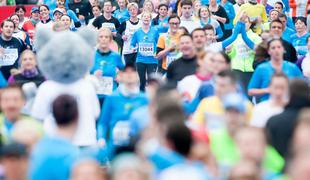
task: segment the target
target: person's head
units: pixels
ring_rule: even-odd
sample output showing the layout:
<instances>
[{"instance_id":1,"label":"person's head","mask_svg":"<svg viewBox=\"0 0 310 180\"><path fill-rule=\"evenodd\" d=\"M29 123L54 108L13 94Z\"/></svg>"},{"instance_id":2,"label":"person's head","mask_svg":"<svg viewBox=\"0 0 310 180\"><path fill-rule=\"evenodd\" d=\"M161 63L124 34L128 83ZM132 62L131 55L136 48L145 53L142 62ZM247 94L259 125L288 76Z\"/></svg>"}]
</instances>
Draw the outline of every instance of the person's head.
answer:
<instances>
[{"instance_id":1,"label":"person's head","mask_svg":"<svg viewBox=\"0 0 310 180\"><path fill-rule=\"evenodd\" d=\"M18 15L16 14L12 14L14 15L11 15L9 19L13 21L15 25L15 27L19 27L18 26L20 22L20 19Z\"/></svg>"},{"instance_id":2,"label":"person's head","mask_svg":"<svg viewBox=\"0 0 310 180\"><path fill-rule=\"evenodd\" d=\"M89 3L90 1L91 6L95 6L100 5L99 1L97 0L89 0Z\"/></svg>"},{"instance_id":3,"label":"person's head","mask_svg":"<svg viewBox=\"0 0 310 180\"><path fill-rule=\"evenodd\" d=\"M16 143L15 142L6 145L1 148L1 163L3 166L5 173L5 178L8 179L27 179L28 163L29 153L27 152L27 148L24 144Z\"/></svg>"},{"instance_id":4,"label":"person's head","mask_svg":"<svg viewBox=\"0 0 310 180\"><path fill-rule=\"evenodd\" d=\"M201 7L201 1L199 0L195 0L193 3L193 5L195 13L197 13L196 15L197 15L199 11Z\"/></svg>"},{"instance_id":5,"label":"person's head","mask_svg":"<svg viewBox=\"0 0 310 180\"><path fill-rule=\"evenodd\" d=\"M15 27L15 23L12 20L8 19L4 20L1 24L1 26L2 36L3 36L7 39L13 38L12 37L13 33L16 26Z\"/></svg>"},{"instance_id":6,"label":"person's head","mask_svg":"<svg viewBox=\"0 0 310 180\"><path fill-rule=\"evenodd\" d=\"M269 13L269 17L270 21L271 21L278 18L279 12L280 11L275 10L271 10Z\"/></svg>"},{"instance_id":7,"label":"person's head","mask_svg":"<svg viewBox=\"0 0 310 180\"><path fill-rule=\"evenodd\" d=\"M177 32L179 28L180 22L180 18L175 14L171 14L173 15L170 15L168 19L169 27L170 32L174 33L178 33Z\"/></svg>"},{"instance_id":8,"label":"person's head","mask_svg":"<svg viewBox=\"0 0 310 180\"><path fill-rule=\"evenodd\" d=\"M108 49L113 38L113 36L111 30L107 28L103 27L99 29L98 34L97 40L98 44L98 49L102 51L106 51Z\"/></svg>"},{"instance_id":9,"label":"person's head","mask_svg":"<svg viewBox=\"0 0 310 180\"><path fill-rule=\"evenodd\" d=\"M199 54L197 58L198 70L203 70L203 71L208 73L209 74L213 74L214 64L214 53L212 52L207 52L203 51L200 53Z\"/></svg>"},{"instance_id":10,"label":"person's head","mask_svg":"<svg viewBox=\"0 0 310 180\"><path fill-rule=\"evenodd\" d=\"M182 35L189 34L188 30L186 30L188 29L183 26L179 26L178 31L179 34Z\"/></svg>"},{"instance_id":11,"label":"person's head","mask_svg":"<svg viewBox=\"0 0 310 180\"><path fill-rule=\"evenodd\" d=\"M261 35L262 41L265 42L269 42L267 41L271 38L270 31L269 30L264 30Z\"/></svg>"},{"instance_id":12,"label":"person's head","mask_svg":"<svg viewBox=\"0 0 310 180\"><path fill-rule=\"evenodd\" d=\"M264 157L265 153L265 149L267 144L265 135L263 130L259 128L253 127L243 127L239 128L234 137L237 146L240 153L241 159L254 161L257 165L261 165L261 163Z\"/></svg>"},{"instance_id":13,"label":"person's head","mask_svg":"<svg viewBox=\"0 0 310 180\"><path fill-rule=\"evenodd\" d=\"M158 13L160 17L166 17L168 14L168 6L165 4L160 4L158 7Z\"/></svg>"},{"instance_id":14,"label":"person's head","mask_svg":"<svg viewBox=\"0 0 310 180\"><path fill-rule=\"evenodd\" d=\"M120 84L122 85L123 91L128 91L125 93L135 93L139 92L139 78L138 74L134 65L128 64L130 65L126 65L124 69L119 72L118 77Z\"/></svg>"},{"instance_id":15,"label":"person's head","mask_svg":"<svg viewBox=\"0 0 310 180\"><path fill-rule=\"evenodd\" d=\"M250 160L242 160L239 162L234 166L232 168L228 176L228 180L260 180L262 179L261 175L261 171L262 171L257 165L256 163Z\"/></svg>"},{"instance_id":16,"label":"person's head","mask_svg":"<svg viewBox=\"0 0 310 180\"><path fill-rule=\"evenodd\" d=\"M73 96L65 94L61 95L60 95L53 101L52 106L52 113L56 123L58 129L62 129L67 131L68 135L72 138L76 131L79 116L77 100Z\"/></svg>"},{"instance_id":17,"label":"person's head","mask_svg":"<svg viewBox=\"0 0 310 180\"><path fill-rule=\"evenodd\" d=\"M270 59L273 60L279 61L283 61L283 57L285 49L284 48L283 43L281 39L273 39L269 41L267 45L268 54L270 55Z\"/></svg>"},{"instance_id":18,"label":"person's head","mask_svg":"<svg viewBox=\"0 0 310 180\"><path fill-rule=\"evenodd\" d=\"M63 22L64 26L65 29L68 30L70 29L70 26L72 22L71 17L67 15L62 15L60 19L61 22Z\"/></svg>"},{"instance_id":19,"label":"person's head","mask_svg":"<svg viewBox=\"0 0 310 180\"><path fill-rule=\"evenodd\" d=\"M39 6L39 10L41 19L45 19L43 20L49 19L49 17L50 11L48 6L44 4L43 4Z\"/></svg>"},{"instance_id":20,"label":"person's head","mask_svg":"<svg viewBox=\"0 0 310 180\"><path fill-rule=\"evenodd\" d=\"M126 0L117 0L118 5L120 9L125 9L126 7Z\"/></svg>"},{"instance_id":21,"label":"person's head","mask_svg":"<svg viewBox=\"0 0 310 180\"><path fill-rule=\"evenodd\" d=\"M154 10L154 6L152 1L150 0L146 0L145 2L144 0L143 8L143 12L147 12L152 13Z\"/></svg>"},{"instance_id":22,"label":"person's head","mask_svg":"<svg viewBox=\"0 0 310 180\"><path fill-rule=\"evenodd\" d=\"M210 44L214 42L215 38L215 30L213 26L209 24L207 24L204 28L204 29L206 33L206 44Z\"/></svg>"},{"instance_id":23,"label":"person's head","mask_svg":"<svg viewBox=\"0 0 310 180\"><path fill-rule=\"evenodd\" d=\"M310 153L309 149L298 153L293 158L289 163L288 168L288 175L291 180L306 180L310 179L310 173L309 175L310 169Z\"/></svg>"},{"instance_id":24,"label":"person's head","mask_svg":"<svg viewBox=\"0 0 310 180\"><path fill-rule=\"evenodd\" d=\"M216 95L220 97L224 97L226 95L230 93L236 92L237 87L236 82L237 84L237 79L235 75L229 70L224 70L226 71L222 71L216 76L215 81L215 91Z\"/></svg>"},{"instance_id":25,"label":"person's head","mask_svg":"<svg viewBox=\"0 0 310 180\"><path fill-rule=\"evenodd\" d=\"M310 149L310 143L309 139L310 131L310 109L308 108L302 109L299 113L296 121L297 123L293 132L292 147L291 151L293 155L305 151L309 151Z\"/></svg>"},{"instance_id":26,"label":"person's head","mask_svg":"<svg viewBox=\"0 0 310 180\"><path fill-rule=\"evenodd\" d=\"M183 123L177 122L171 122L167 124L165 136L166 140L166 146L172 150L186 157L189 155L190 151L193 141L192 137L191 132L187 126Z\"/></svg>"},{"instance_id":27,"label":"person's head","mask_svg":"<svg viewBox=\"0 0 310 180\"><path fill-rule=\"evenodd\" d=\"M272 20L270 24L270 33L272 37L275 37L280 38L282 35L284 29L284 25L283 24L279 19L274 19L276 20Z\"/></svg>"},{"instance_id":28,"label":"person's head","mask_svg":"<svg viewBox=\"0 0 310 180\"><path fill-rule=\"evenodd\" d=\"M283 13L283 10L284 6L282 2L281 1L277 1L276 3L275 1L274 8L274 9L281 13Z\"/></svg>"},{"instance_id":29,"label":"person's head","mask_svg":"<svg viewBox=\"0 0 310 180\"><path fill-rule=\"evenodd\" d=\"M35 69L37 64L36 59L36 57L34 53L32 52L34 51L28 50L24 50L21 55L20 58L20 62L21 70L24 71L31 70Z\"/></svg>"},{"instance_id":30,"label":"person's head","mask_svg":"<svg viewBox=\"0 0 310 180\"><path fill-rule=\"evenodd\" d=\"M294 104L296 107L296 105L300 106L306 104L308 105L310 100L309 96L310 92L310 88L306 82L304 80L300 79L294 79L290 81L289 88L289 104Z\"/></svg>"},{"instance_id":31,"label":"person's head","mask_svg":"<svg viewBox=\"0 0 310 180\"><path fill-rule=\"evenodd\" d=\"M128 10L131 17L135 17L139 14L138 13L139 8L137 3L133 2L132 2L128 4L127 7Z\"/></svg>"},{"instance_id":32,"label":"person's head","mask_svg":"<svg viewBox=\"0 0 310 180\"><path fill-rule=\"evenodd\" d=\"M100 167L100 164L96 161L92 159L84 159L86 160L81 160L74 164L71 174L71 178L69 179L76 180L90 179L95 180L105 180L106 178Z\"/></svg>"},{"instance_id":33,"label":"person's head","mask_svg":"<svg viewBox=\"0 0 310 180\"><path fill-rule=\"evenodd\" d=\"M179 44L179 48L183 55L183 57L190 58L194 56L195 54L195 47L191 36L187 34L185 34L180 36Z\"/></svg>"},{"instance_id":34,"label":"person's head","mask_svg":"<svg viewBox=\"0 0 310 180\"><path fill-rule=\"evenodd\" d=\"M183 0L181 3L181 8L182 16L184 16L186 18L190 18L192 14L193 10L193 5L191 0Z\"/></svg>"},{"instance_id":35,"label":"person's head","mask_svg":"<svg viewBox=\"0 0 310 180\"><path fill-rule=\"evenodd\" d=\"M198 14L199 18L209 18L210 16L210 12L208 7L207 6L203 6L199 9Z\"/></svg>"},{"instance_id":36,"label":"person's head","mask_svg":"<svg viewBox=\"0 0 310 180\"><path fill-rule=\"evenodd\" d=\"M298 33L302 33L306 32L307 26L307 21L305 17L297 17L295 20L295 26L296 30Z\"/></svg>"},{"instance_id":37,"label":"person's head","mask_svg":"<svg viewBox=\"0 0 310 180\"><path fill-rule=\"evenodd\" d=\"M143 12L141 16L142 21L143 25L148 26L150 25L152 18L152 14L148 12Z\"/></svg>"},{"instance_id":38,"label":"person's head","mask_svg":"<svg viewBox=\"0 0 310 180\"><path fill-rule=\"evenodd\" d=\"M107 14L111 14L113 10L113 6L111 1L109 0L105 0L103 4L103 12Z\"/></svg>"},{"instance_id":39,"label":"person's head","mask_svg":"<svg viewBox=\"0 0 310 180\"><path fill-rule=\"evenodd\" d=\"M282 23L285 30L287 21L287 16L283 13L279 13L278 18Z\"/></svg>"},{"instance_id":40,"label":"person's head","mask_svg":"<svg viewBox=\"0 0 310 180\"><path fill-rule=\"evenodd\" d=\"M206 43L206 33L204 29L202 28L197 28L193 30L191 34L195 48L198 50L196 51L200 51L204 50Z\"/></svg>"},{"instance_id":41,"label":"person's head","mask_svg":"<svg viewBox=\"0 0 310 180\"><path fill-rule=\"evenodd\" d=\"M0 98L0 103L1 109L5 117L12 122L15 122L20 117L21 113L21 111L25 103L25 96L20 86L16 85L10 85L2 89L2 90Z\"/></svg>"},{"instance_id":42,"label":"person's head","mask_svg":"<svg viewBox=\"0 0 310 180\"><path fill-rule=\"evenodd\" d=\"M210 0L209 3L211 6L215 6L217 4L217 0Z\"/></svg>"},{"instance_id":43,"label":"person's head","mask_svg":"<svg viewBox=\"0 0 310 180\"><path fill-rule=\"evenodd\" d=\"M56 5L59 9L60 6L64 6L65 4L65 0L56 0Z\"/></svg>"},{"instance_id":44,"label":"person's head","mask_svg":"<svg viewBox=\"0 0 310 180\"><path fill-rule=\"evenodd\" d=\"M25 9L24 5L17 5L15 9L15 14L17 14L18 15L20 19L24 19L26 11L26 7Z\"/></svg>"},{"instance_id":45,"label":"person's head","mask_svg":"<svg viewBox=\"0 0 310 180\"><path fill-rule=\"evenodd\" d=\"M285 74L281 73L275 73L272 77L270 84L270 93L271 99L272 99L278 102L286 102L288 99L289 81L288 77Z\"/></svg>"},{"instance_id":46,"label":"person's head","mask_svg":"<svg viewBox=\"0 0 310 180\"><path fill-rule=\"evenodd\" d=\"M213 74L217 75L218 74L222 71L229 70L230 68L231 59L230 58L225 52L218 52L220 53L215 53L213 59Z\"/></svg>"},{"instance_id":47,"label":"person's head","mask_svg":"<svg viewBox=\"0 0 310 180\"><path fill-rule=\"evenodd\" d=\"M54 21L60 21L60 19L63 15L63 11L59 8L57 8L53 11L53 15Z\"/></svg>"},{"instance_id":48,"label":"person's head","mask_svg":"<svg viewBox=\"0 0 310 180\"><path fill-rule=\"evenodd\" d=\"M39 11L38 7L33 7L31 10L31 19L36 20L34 21L38 21L40 18Z\"/></svg>"},{"instance_id":49,"label":"person's head","mask_svg":"<svg viewBox=\"0 0 310 180\"><path fill-rule=\"evenodd\" d=\"M98 5L94 5L96 6L92 6L92 12L95 18L96 17L97 17L101 15L101 7Z\"/></svg>"}]
</instances>

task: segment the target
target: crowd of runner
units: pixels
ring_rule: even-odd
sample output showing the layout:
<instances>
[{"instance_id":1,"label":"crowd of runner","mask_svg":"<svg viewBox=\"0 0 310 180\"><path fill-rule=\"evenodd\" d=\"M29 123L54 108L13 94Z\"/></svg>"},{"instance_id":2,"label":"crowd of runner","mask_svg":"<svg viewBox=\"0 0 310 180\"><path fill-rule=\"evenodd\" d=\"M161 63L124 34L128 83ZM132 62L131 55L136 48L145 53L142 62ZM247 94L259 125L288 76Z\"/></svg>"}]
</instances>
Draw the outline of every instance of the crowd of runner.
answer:
<instances>
[{"instance_id":1,"label":"crowd of runner","mask_svg":"<svg viewBox=\"0 0 310 180\"><path fill-rule=\"evenodd\" d=\"M17 4L14 14L1 22L0 51L0 179L67 180L93 179L134 180L211 180L215 179L242 180L310 180L310 0L232 0L103 0L72 0L42 0L32 7L30 17L26 17L26 7ZM77 34L84 29L90 29L97 38L93 51L91 67L81 80L92 85L86 87L79 79L74 83L45 74L46 70L60 73L58 69L78 72L80 67L69 69L66 63L74 63L74 57L68 56L68 62L51 67L40 66L37 59L49 53L36 39L40 32L59 34L69 32ZM70 53L76 45L70 45L54 38L54 49L60 54ZM51 55L48 60L49 64L60 62ZM77 98L73 92L81 92L83 96ZM62 86L69 87L60 91Z\"/></svg>"}]
</instances>

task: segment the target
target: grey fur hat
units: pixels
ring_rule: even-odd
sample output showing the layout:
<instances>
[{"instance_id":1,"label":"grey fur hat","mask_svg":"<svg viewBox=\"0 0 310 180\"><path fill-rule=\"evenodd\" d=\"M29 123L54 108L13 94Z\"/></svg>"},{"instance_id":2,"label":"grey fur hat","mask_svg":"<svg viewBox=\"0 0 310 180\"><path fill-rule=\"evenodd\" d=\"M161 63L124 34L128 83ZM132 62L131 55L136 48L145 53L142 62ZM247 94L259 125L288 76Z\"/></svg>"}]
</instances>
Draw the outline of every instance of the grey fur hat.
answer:
<instances>
[{"instance_id":1,"label":"grey fur hat","mask_svg":"<svg viewBox=\"0 0 310 180\"><path fill-rule=\"evenodd\" d=\"M34 43L34 46L37 52L37 56L38 64L39 68L47 79L56 81L62 83L72 83L84 77L91 67L93 62L95 49L96 41L97 34L95 30L87 28L82 28L77 32L66 31L60 32L54 32L50 30L41 28L37 30Z\"/></svg>"}]
</instances>

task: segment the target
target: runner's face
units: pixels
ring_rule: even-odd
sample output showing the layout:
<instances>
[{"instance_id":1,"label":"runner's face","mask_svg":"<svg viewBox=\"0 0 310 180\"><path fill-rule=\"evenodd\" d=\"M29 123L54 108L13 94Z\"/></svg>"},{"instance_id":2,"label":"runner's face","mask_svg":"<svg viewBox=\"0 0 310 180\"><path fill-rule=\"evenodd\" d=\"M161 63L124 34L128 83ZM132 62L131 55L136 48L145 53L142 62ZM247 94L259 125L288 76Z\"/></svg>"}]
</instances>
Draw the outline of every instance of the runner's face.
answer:
<instances>
[{"instance_id":1,"label":"runner's face","mask_svg":"<svg viewBox=\"0 0 310 180\"><path fill-rule=\"evenodd\" d=\"M36 66L36 61L34 55L30 53L28 53L24 55L21 61L21 68L24 70L31 70L35 68Z\"/></svg>"},{"instance_id":2,"label":"runner's face","mask_svg":"<svg viewBox=\"0 0 310 180\"><path fill-rule=\"evenodd\" d=\"M40 15L42 18L43 19L48 19L49 15L49 11L46 7L42 6L38 9L40 10Z\"/></svg>"},{"instance_id":3,"label":"runner's face","mask_svg":"<svg viewBox=\"0 0 310 180\"><path fill-rule=\"evenodd\" d=\"M226 63L226 61L223 56L219 53L216 53L214 57L214 61L213 72L215 74L217 74L222 71L230 69L230 67L228 63Z\"/></svg>"},{"instance_id":4,"label":"runner's face","mask_svg":"<svg viewBox=\"0 0 310 180\"><path fill-rule=\"evenodd\" d=\"M19 9L16 13L20 18L24 18L25 12L21 9Z\"/></svg>"},{"instance_id":5,"label":"runner's face","mask_svg":"<svg viewBox=\"0 0 310 180\"><path fill-rule=\"evenodd\" d=\"M283 58L284 50L282 43L278 40L274 40L276 41L271 42L268 52L271 57L271 59L277 59L281 58L281 59Z\"/></svg>"},{"instance_id":6,"label":"runner's face","mask_svg":"<svg viewBox=\"0 0 310 180\"><path fill-rule=\"evenodd\" d=\"M24 104L24 100L20 91L21 90L15 89L9 89L2 92L1 99L1 107L2 111L7 118L12 119L18 118L19 115L22 108Z\"/></svg>"},{"instance_id":7,"label":"runner's face","mask_svg":"<svg viewBox=\"0 0 310 180\"><path fill-rule=\"evenodd\" d=\"M273 99L278 100L285 100L288 94L288 83L287 79L286 79L282 77L274 77L271 82L270 87L270 94Z\"/></svg>"},{"instance_id":8,"label":"runner's face","mask_svg":"<svg viewBox=\"0 0 310 180\"><path fill-rule=\"evenodd\" d=\"M148 25L150 24L151 19L150 14L145 13L147 14L143 14L142 18L143 24Z\"/></svg>"},{"instance_id":9,"label":"runner's face","mask_svg":"<svg viewBox=\"0 0 310 180\"><path fill-rule=\"evenodd\" d=\"M215 80L215 90L217 95L221 97L222 97L230 93L233 93L235 90L235 86L231 81L229 77L223 77L217 76Z\"/></svg>"},{"instance_id":10,"label":"runner's face","mask_svg":"<svg viewBox=\"0 0 310 180\"><path fill-rule=\"evenodd\" d=\"M283 26L282 23L275 22L271 24L270 28L270 32L272 36L276 36L281 37L282 35L283 30Z\"/></svg>"},{"instance_id":11,"label":"runner's face","mask_svg":"<svg viewBox=\"0 0 310 180\"><path fill-rule=\"evenodd\" d=\"M201 7L201 5L200 1L196 1L194 6L195 12L198 12Z\"/></svg>"},{"instance_id":12,"label":"runner's face","mask_svg":"<svg viewBox=\"0 0 310 180\"><path fill-rule=\"evenodd\" d=\"M194 46L193 42L191 38L187 36L183 36L180 38L180 42L179 46L180 50L183 54L183 55L187 56L192 54L194 50Z\"/></svg>"},{"instance_id":13,"label":"runner's face","mask_svg":"<svg viewBox=\"0 0 310 180\"><path fill-rule=\"evenodd\" d=\"M193 40L194 44L197 49L203 49L206 43L206 36L204 31L195 31L193 34Z\"/></svg>"},{"instance_id":14,"label":"runner's face","mask_svg":"<svg viewBox=\"0 0 310 180\"><path fill-rule=\"evenodd\" d=\"M143 9L147 12L153 12L153 6L151 2L146 2L144 5Z\"/></svg>"},{"instance_id":15,"label":"runner's face","mask_svg":"<svg viewBox=\"0 0 310 180\"><path fill-rule=\"evenodd\" d=\"M281 5L277 4L275 4L274 9L280 12L284 11L283 10Z\"/></svg>"},{"instance_id":16,"label":"runner's face","mask_svg":"<svg viewBox=\"0 0 310 180\"><path fill-rule=\"evenodd\" d=\"M118 4L120 8L120 9L124 9L126 4L125 1L126 0L119 0L118 3Z\"/></svg>"},{"instance_id":17,"label":"runner's face","mask_svg":"<svg viewBox=\"0 0 310 180\"><path fill-rule=\"evenodd\" d=\"M170 31L174 33L176 33L178 30L180 23L180 21L176 18L172 18L174 19L170 19L169 23Z\"/></svg>"},{"instance_id":18,"label":"runner's face","mask_svg":"<svg viewBox=\"0 0 310 180\"><path fill-rule=\"evenodd\" d=\"M306 26L305 23L301 22L303 21L298 20L295 24L296 31L299 32L304 32L306 30Z\"/></svg>"},{"instance_id":19,"label":"runner's face","mask_svg":"<svg viewBox=\"0 0 310 180\"><path fill-rule=\"evenodd\" d=\"M184 5L183 7L182 5L182 15L186 18L187 18L191 17L192 13L192 6L188 5Z\"/></svg>"},{"instance_id":20,"label":"runner's face","mask_svg":"<svg viewBox=\"0 0 310 180\"><path fill-rule=\"evenodd\" d=\"M19 17L17 15L13 15L10 19L14 22L15 26L18 26L20 21L19 22Z\"/></svg>"},{"instance_id":21,"label":"runner's face","mask_svg":"<svg viewBox=\"0 0 310 180\"><path fill-rule=\"evenodd\" d=\"M129 8L129 13L131 17L136 17L138 13L138 9L136 7L132 6Z\"/></svg>"},{"instance_id":22,"label":"runner's face","mask_svg":"<svg viewBox=\"0 0 310 180\"><path fill-rule=\"evenodd\" d=\"M283 26L286 26L287 20L287 19L283 17L278 19L282 22Z\"/></svg>"},{"instance_id":23,"label":"runner's face","mask_svg":"<svg viewBox=\"0 0 310 180\"><path fill-rule=\"evenodd\" d=\"M205 18L209 17L209 12L207 8L201 8L200 13L201 18Z\"/></svg>"},{"instance_id":24,"label":"runner's face","mask_svg":"<svg viewBox=\"0 0 310 180\"><path fill-rule=\"evenodd\" d=\"M206 33L206 41L208 42L212 42L214 39L214 30L207 30L205 31Z\"/></svg>"},{"instance_id":25,"label":"runner's face","mask_svg":"<svg viewBox=\"0 0 310 180\"><path fill-rule=\"evenodd\" d=\"M272 11L270 14L270 20L273 20L277 18L278 16L278 12L276 11Z\"/></svg>"},{"instance_id":26,"label":"runner's face","mask_svg":"<svg viewBox=\"0 0 310 180\"><path fill-rule=\"evenodd\" d=\"M56 21L60 21L60 19L63 14L57 11L57 12L54 13L54 20Z\"/></svg>"},{"instance_id":27,"label":"runner's face","mask_svg":"<svg viewBox=\"0 0 310 180\"><path fill-rule=\"evenodd\" d=\"M14 24L11 22L5 21L3 26L2 31L3 35L8 38L12 37L12 35L14 31Z\"/></svg>"},{"instance_id":28,"label":"runner's face","mask_svg":"<svg viewBox=\"0 0 310 180\"><path fill-rule=\"evenodd\" d=\"M31 14L31 18L35 20L36 21L40 19L39 13L40 12L36 11Z\"/></svg>"},{"instance_id":29,"label":"runner's face","mask_svg":"<svg viewBox=\"0 0 310 180\"><path fill-rule=\"evenodd\" d=\"M92 10L93 15L96 17L100 16L100 9L98 7L94 7Z\"/></svg>"},{"instance_id":30,"label":"runner's face","mask_svg":"<svg viewBox=\"0 0 310 180\"><path fill-rule=\"evenodd\" d=\"M160 16L165 17L166 17L168 13L168 9L166 7L162 6L159 10L159 12Z\"/></svg>"},{"instance_id":31,"label":"runner's face","mask_svg":"<svg viewBox=\"0 0 310 180\"><path fill-rule=\"evenodd\" d=\"M105 4L104 2L104 6L103 9L105 13L111 13L112 11L112 4L110 2L106 2Z\"/></svg>"},{"instance_id":32,"label":"runner's face","mask_svg":"<svg viewBox=\"0 0 310 180\"><path fill-rule=\"evenodd\" d=\"M109 32L105 31L100 31L98 35L98 40L99 48L104 49L108 48L110 43L111 43L111 34Z\"/></svg>"},{"instance_id":33,"label":"runner's face","mask_svg":"<svg viewBox=\"0 0 310 180\"><path fill-rule=\"evenodd\" d=\"M212 73L214 70L214 53L210 52L207 52L209 53L205 56L204 61L203 67L206 71L207 69L207 72Z\"/></svg>"},{"instance_id":34,"label":"runner's face","mask_svg":"<svg viewBox=\"0 0 310 180\"><path fill-rule=\"evenodd\" d=\"M65 27L65 29L69 29L71 24L71 19L67 16L62 16L60 20L62 21Z\"/></svg>"}]
</instances>

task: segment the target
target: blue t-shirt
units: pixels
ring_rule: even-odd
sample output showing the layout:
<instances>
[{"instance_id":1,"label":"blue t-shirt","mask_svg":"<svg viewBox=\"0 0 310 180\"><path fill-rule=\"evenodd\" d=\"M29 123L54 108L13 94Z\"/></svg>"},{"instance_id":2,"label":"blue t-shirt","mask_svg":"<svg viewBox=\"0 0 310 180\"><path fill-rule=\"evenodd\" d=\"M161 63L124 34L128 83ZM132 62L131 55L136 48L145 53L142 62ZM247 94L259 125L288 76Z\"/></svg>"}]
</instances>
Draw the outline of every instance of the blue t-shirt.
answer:
<instances>
[{"instance_id":1,"label":"blue t-shirt","mask_svg":"<svg viewBox=\"0 0 310 180\"><path fill-rule=\"evenodd\" d=\"M120 9L115 10L113 14L113 18L114 16L117 20L118 18L118 20L120 24L125 21L129 20L130 16L128 11L127 8L121 11L120 10Z\"/></svg>"},{"instance_id":2,"label":"blue t-shirt","mask_svg":"<svg viewBox=\"0 0 310 180\"><path fill-rule=\"evenodd\" d=\"M58 137L44 137L35 147L32 153L30 158L29 175L28 179L33 180L38 180L42 179L47 180L66 180L70 178L70 173L73 165L76 161L79 154L79 149L75 146L68 140Z\"/></svg>"},{"instance_id":3,"label":"blue t-shirt","mask_svg":"<svg viewBox=\"0 0 310 180\"><path fill-rule=\"evenodd\" d=\"M233 21L235 17L236 13L235 15L235 11L232 3L228 2L226 2L224 6L223 6L225 10L228 17L229 21L228 23L224 24L224 28L227 30L229 30L233 29L234 25L233 27Z\"/></svg>"},{"instance_id":4,"label":"blue t-shirt","mask_svg":"<svg viewBox=\"0 0 310 180\"><path fill-rule=\"evenodd\" d=\"M268 62L266 62L258 66L255 70L250 81L248 88L249 90L252 89L261 89L266 88L269 86L272 76L275 72L275 71L272 66L270 61ZM286 61L283 61L282 70L282 71L289 79L298 78L302 78L302 74L298 67L294 64L290 62ZM269 94L265 94L261 96L260 100L263 101L268 99L269 98Z\"/></svg>"},{"instance_id":5,"label":"blue t-shirt","mask_svg":"<svg viewBox=\"0 0 310 180\"><path fill-rule=\"evenodd\" d=\"M135 137L139 136L142 131L148 126L150 122L150 118L148 106L143 106L139 108L132 113L129 120L130 126L130 135L131 137Z\"/></svg>"},{"instance_id":6,"label":"blue t-shirt","mask_svg":"<svg viewBox=\"0 0 310 180\"><path fill-rule=\"evenodd\" d=\"M292 41L291 39L292 44L295 48L297 52L298 59L299 59L303 57L307 54L308 50L307 45L307 39L310 35L309 33L306 33L306 34L300 37L297 36L297 34L292 35L291 37Z\"/></svg>"},{"instance_id":7,"label":"blue t-shirt","mask_svg":"<svg viewBox=\"0 0 310 180\"><path fill-rule=\"evenodd\" d=\"M168 32L169 27L168 26L168 19L169 17L168 16L166 17L165 18L161 20L160 18L156 18L157 23L155 26L155 19L153 19L152 24L152 26L156 27L158 31L159 34ZM163 25L165 24L166 26Z\"/></svg>"},{"instance_id":8,"label":"blue t-shirt","mask_svg":"<svg viewBox=\"0 0 310 180\"><path fill-rule=\"evenodd\" d=\"M153 64L157 64L158 62L156 58L155 60L156 49L159 36L159 34L157 28L153 27L150 27L149 31L146 33L141 29L143 28L138 29L134 34L132 38L131 45L132 48L137 48L137 52L138 52L136 60L137 63Z\"/></svg>"},{"instance_id":9,"label":"blue t-shirt","mask_svg":"<svg viewBox=\"0 0 310 180\"><path fill-rule=\"evenodd\" d=\"M292 41L291 36L295 34L295 31L292 29L288 27L287 26L285 30L282 34L282 39L283 39L288 42L292 43Z\"/></svg>"}]
</instances>

